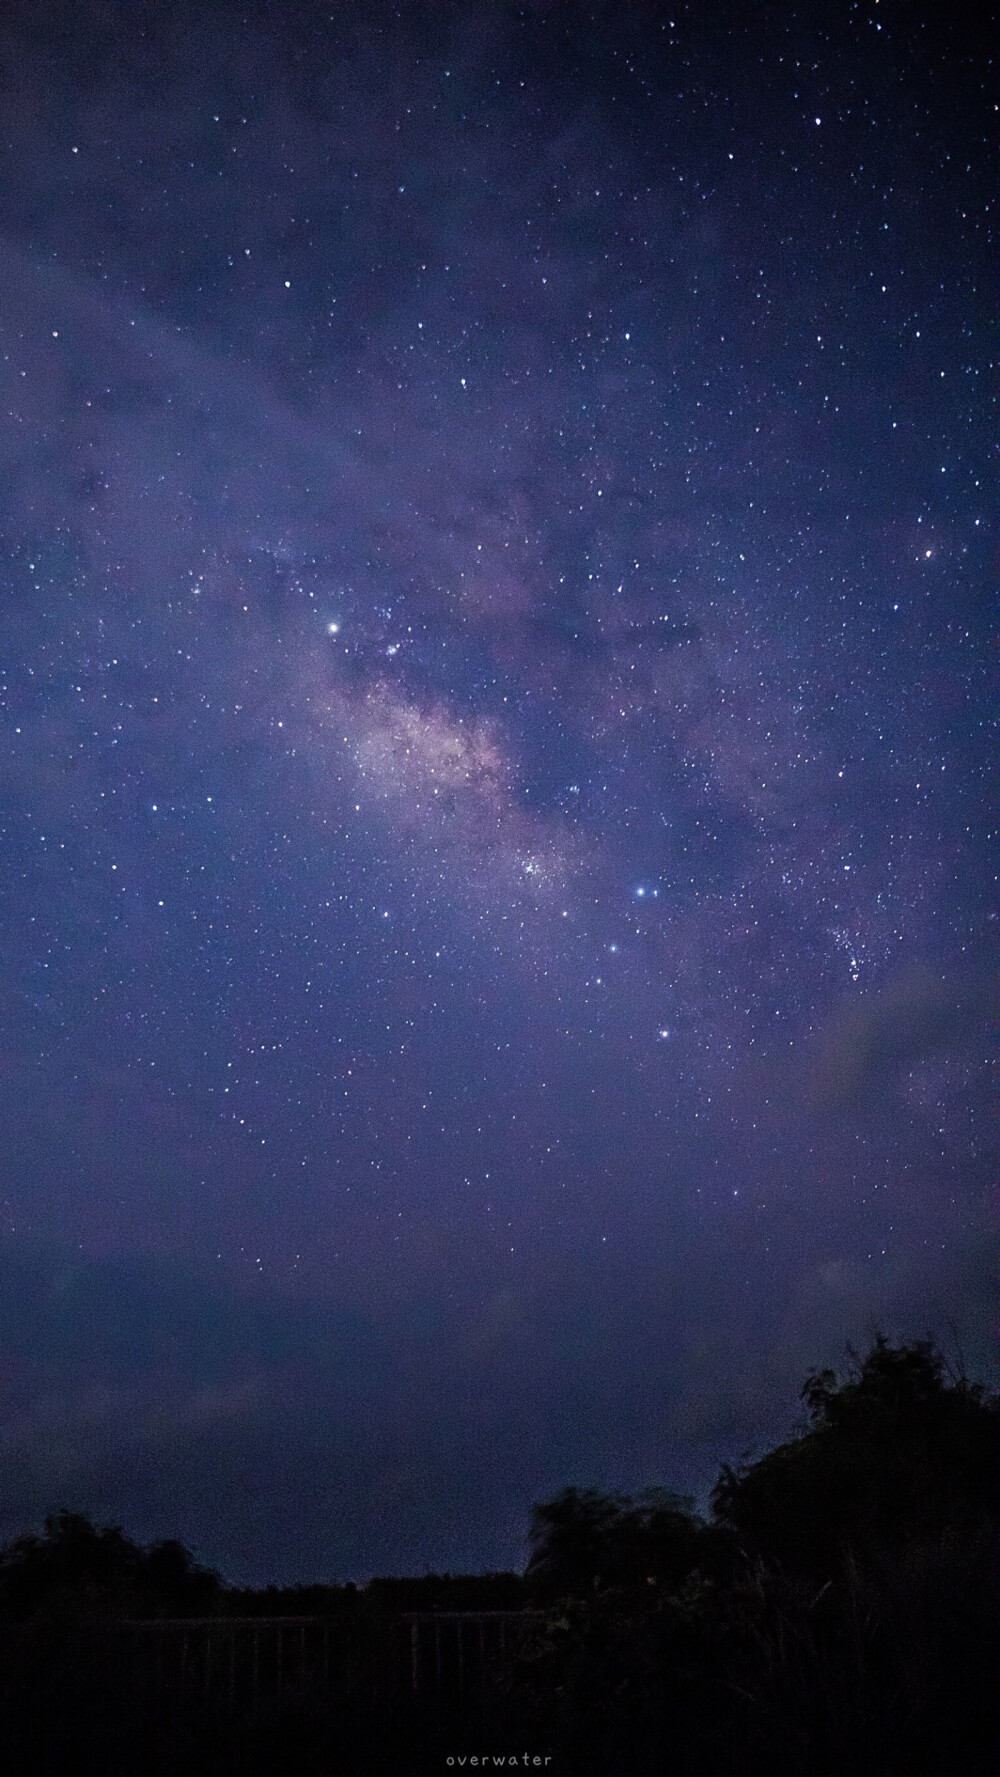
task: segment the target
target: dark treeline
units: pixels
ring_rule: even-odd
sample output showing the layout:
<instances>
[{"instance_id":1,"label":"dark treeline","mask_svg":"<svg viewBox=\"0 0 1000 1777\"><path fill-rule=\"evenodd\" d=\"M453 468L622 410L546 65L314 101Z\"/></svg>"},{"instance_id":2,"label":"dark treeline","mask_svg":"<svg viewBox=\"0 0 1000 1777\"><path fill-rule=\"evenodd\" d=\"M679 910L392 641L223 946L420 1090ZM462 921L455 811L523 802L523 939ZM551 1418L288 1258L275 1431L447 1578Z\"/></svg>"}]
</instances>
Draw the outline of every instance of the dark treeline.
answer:
<instances>
[{"instance_id":1,"label":"dark treeline","mask_svg":"<svg viewBox=\"0 0 1000 1777\"><path fill-rule=\"evenodd\" d=\"M152 1619L217 1618L348 1617L359 1612L381 1615L434 1610L460 1611L521 1610L532 1602L533 1588L523 1576L513 1573L374 1578L364 1587L320 1583L287 1587L241 1588L226 1585L217 1573L198 1564L182 1543L169 1539L142 1547L117 1528L99 1528L83 1515L63 1510L46 1519L43 1534L22 1536L0 1549L0 1622L147 1621Z\"/></svg>"},{"instance_id":2,"label":"dark treeline","mask_svg":"<svg viewBox=\"0 0 1000 1777\"><path fill-rule=\"evenodd\" d=\"M755 1462L722 1470L706 1517L663 1488L627 1498L570 1488L535 1510L525 1575L442 1576L250 1591L227 1587L173 1541L144 1548L65 1511L49 1521L43 1536L19 1538L0 1553L0 1618L41 1623L106 1617L315 1617L363 1628L408 1611L519 1611L503 1668L495 1673L497 1751L512 1741L552 1754L550 1770L596 1777L671 1771L681 1777L792 1777L970 1777L995 1769L1000 1742L1000 1401L953 1370L929 1342L894 1346L881 1338L843 1374L815 1372L801 1390L805 1418L797 1434ZM386 1751L380 1767L367 1741L358 1770L440 1770L442 1750L469 1751L438 1712L436 1749ZM349 1746L325 1764L316 1722L294 1758L287 1739L281 1769L353 1772ZM256 1771L253 1747L211 1770Z\"/></svg>"}]
</instances>

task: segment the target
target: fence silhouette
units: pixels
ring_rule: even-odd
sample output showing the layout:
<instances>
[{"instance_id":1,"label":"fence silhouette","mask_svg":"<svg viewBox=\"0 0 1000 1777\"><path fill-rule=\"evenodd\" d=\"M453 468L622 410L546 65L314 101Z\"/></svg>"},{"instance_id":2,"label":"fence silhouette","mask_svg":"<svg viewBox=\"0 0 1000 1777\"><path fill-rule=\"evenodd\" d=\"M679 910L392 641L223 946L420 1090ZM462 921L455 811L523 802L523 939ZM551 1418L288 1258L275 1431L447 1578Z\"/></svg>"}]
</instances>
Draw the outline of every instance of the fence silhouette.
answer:
<instances>
[{"instance_id":1,"label":"fence silhouette","mask_svg":"<svg viewBox=\"0 0 1000 1777\"><path fill-rule=\"evenodd\" d=\"M58 1761L59 1749L79 1738L134 1751L184 1735L200 1744L207 1732L222 1741L276 1728L311 1729L352 1745L372 1736L428 1745L445 1740L455 1744L501 1733L506 1719L505 1678L532 1611L419 1611L383 1616L360 1611L339 1616L247 1617L129 1621L24 1622L0 1624L0 1741L27 1758L44 1745Z\"/></svg>"}]
</instances>

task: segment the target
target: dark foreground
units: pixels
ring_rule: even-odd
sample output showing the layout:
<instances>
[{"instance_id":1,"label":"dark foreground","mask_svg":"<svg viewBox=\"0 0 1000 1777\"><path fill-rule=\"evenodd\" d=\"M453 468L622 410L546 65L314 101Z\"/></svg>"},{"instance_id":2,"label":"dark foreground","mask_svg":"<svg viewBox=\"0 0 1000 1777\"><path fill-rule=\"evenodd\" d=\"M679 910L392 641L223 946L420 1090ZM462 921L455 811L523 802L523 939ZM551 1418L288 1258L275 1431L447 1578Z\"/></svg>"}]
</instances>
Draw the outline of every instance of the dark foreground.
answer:
<instances>
[{"instance_id":1,"label":"dark foreground","mask_svg":"<svg viewBox=\"0 0 1000 1777\"><path fill-rule=\"evenodd\" d=\"M722 1470L707 1521L663 1489L628 1499L569 1488L536 1511L527 1574L373 1581L364 1589L315 1586L287 1595L236 1593L196 1566L176 1543L143 1548L65 1512L0 1553L0 1771L27 1777L77 1777L85 1767L109 1777L411 1777L514 1768L577 1777L994 1777L1000 1762L1000 1396L951 1371L929 1343L892 1347L882 1338L842 1376L814 1372L801 1391L806 1419L794 1437L737 1471Z\"/></svg>"},{"instance_id":2,"label":"dark foreground","mask_svg":"<svg viewBox=\"0 0 1000 1777\"><path fill-rule=\"evenodd\" d=\"M61 1777L78 1771L84 1761L111 1777L285 1777L346 1777L468 1768L469 1758L517 1759L518 1768L553 1769L553 1752L534 1735L526 1744L508 1679L532 1613L491 1611L416 1613L389 1618L259 1617L0 1625L1 1741L6 1769Z\"/></svg>"}]
</instances>

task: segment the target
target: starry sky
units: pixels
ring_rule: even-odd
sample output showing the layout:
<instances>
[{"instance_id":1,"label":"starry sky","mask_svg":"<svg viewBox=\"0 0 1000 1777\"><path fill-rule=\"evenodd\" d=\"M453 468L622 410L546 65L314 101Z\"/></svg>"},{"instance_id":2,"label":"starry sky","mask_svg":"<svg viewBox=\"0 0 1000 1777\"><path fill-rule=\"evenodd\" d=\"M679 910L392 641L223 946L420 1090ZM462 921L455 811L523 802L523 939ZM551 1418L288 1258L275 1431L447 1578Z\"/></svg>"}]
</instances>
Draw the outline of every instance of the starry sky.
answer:
<instances>
[{"instance_id":1,"label":"starry sky","mask_svg":"<svg viewBox=\"0 0 1000 1777\"><path fill-rule=\"evenodd\" d=\"M989 33L959 9L888 0L806 4L214 3L11 2L0 20L0 452L0 1108L0 1535L15 1535L64 1504L144 1536L177 1535L236 1582L520 1566L531 1505L570 1483L629 1489L664 1481L703 1497L720 1464L788 1432L804 1372L871 1334L935 1334L980 1377L996 1378L999 1307L990 1013L999 976L989 770L995 744L995 562L990 296L996 102Z\"/></svg>"}]
</instances>

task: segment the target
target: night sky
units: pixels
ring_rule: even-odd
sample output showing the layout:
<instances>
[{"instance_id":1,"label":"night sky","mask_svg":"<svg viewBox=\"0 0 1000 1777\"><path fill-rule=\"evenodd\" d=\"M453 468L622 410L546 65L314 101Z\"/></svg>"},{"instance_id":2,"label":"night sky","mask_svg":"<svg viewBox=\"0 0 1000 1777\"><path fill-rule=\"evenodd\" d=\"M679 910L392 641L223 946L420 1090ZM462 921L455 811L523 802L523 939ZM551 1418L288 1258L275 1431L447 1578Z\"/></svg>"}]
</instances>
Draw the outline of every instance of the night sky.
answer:
<instances>
[{"instance_id":1,"label":"night sky","mask_svg":"<svg viewBox=\"0 0 1000 1777\"><path fill-rule=\"evenodd\" d=\"M996 1379L1000 1311L990 1028L999 953L989 775L996 744L992 315L996 97L989 32L962 8L898 0L787 4L141 4L8 2L1 17L0 994L0 1536L24 1531L64 1504L144 1538L173 1535L244 1583L522 1565L531 1505L570 1483L629 1489L663 1481L703 1497L721 1464L789 1432L803 1375L872 1334L934 1334L978 1376Z\"/></svg>"}]
</instances>

